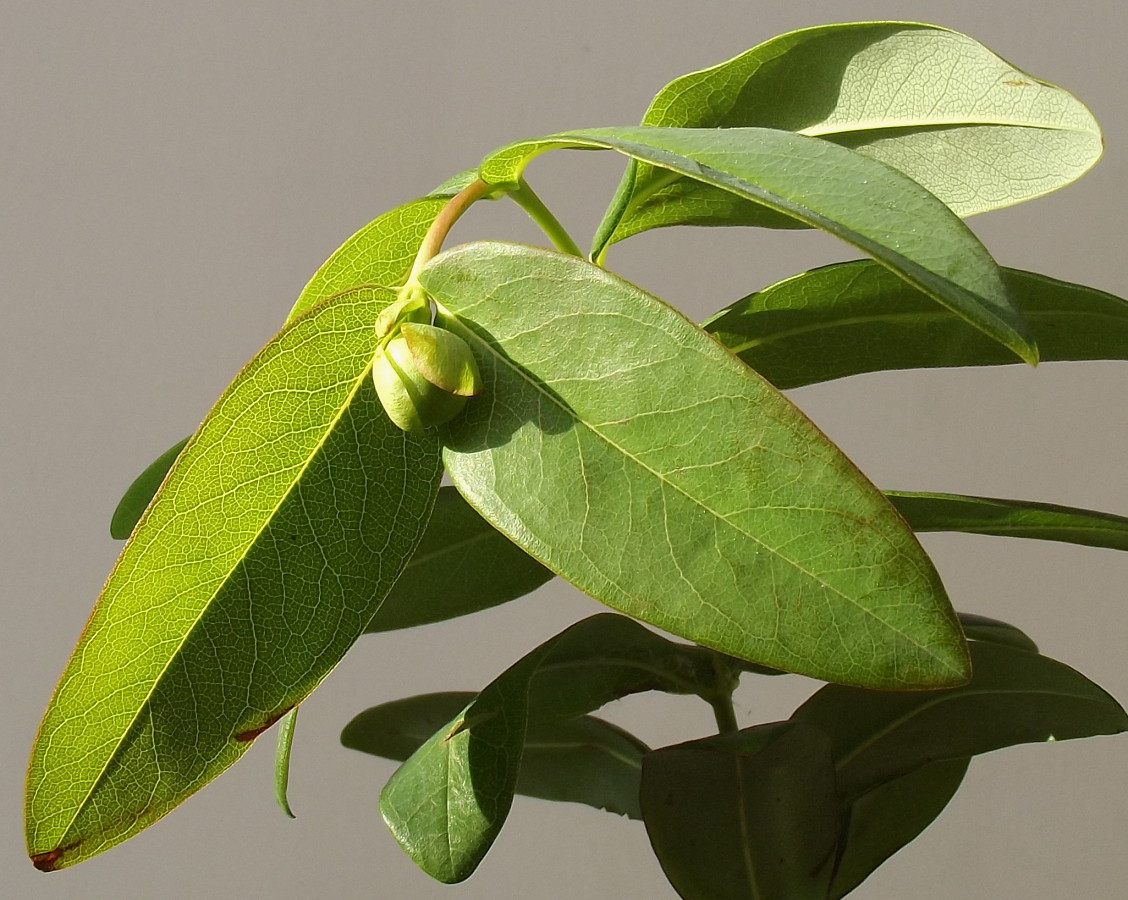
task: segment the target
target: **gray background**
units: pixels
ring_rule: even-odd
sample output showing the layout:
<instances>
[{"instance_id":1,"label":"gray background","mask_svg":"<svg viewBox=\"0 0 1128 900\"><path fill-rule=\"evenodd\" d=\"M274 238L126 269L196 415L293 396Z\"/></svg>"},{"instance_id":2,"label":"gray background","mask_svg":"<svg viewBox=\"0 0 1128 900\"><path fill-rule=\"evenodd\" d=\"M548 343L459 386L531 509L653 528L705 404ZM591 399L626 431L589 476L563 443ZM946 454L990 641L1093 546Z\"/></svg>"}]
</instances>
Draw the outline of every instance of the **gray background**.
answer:
<instances>
[{"instance_id":1,"label":"gray background","mask_svg":"<svg viewBox=\"0 0 1128 900\"><path fill-rule=\"evenodd\" d=\"M829 21L885 17L933 21L968 32L1032 73L1067 86L1091 105L1107 131L1108 159L1078 184L1059 194L972 222L1000 261L1128 294L1123 188L1128 181L1125 27L1121 3L939 2L625 3L480 0L476 3L66 2L4 0L0 6L0 331L2 619L0 661L0 881L5 897L435 897L654 898L671 896L640 825L590 810L517 799L507 828L477 874L460 889L431 884L397 848L379 818L375 798L392 765L339 748L336 733L355 712L380 701L428 690L477 688L539 641L599 606L557 582L527 600L463 621L362 640L304 708L292 773L293 823L273 808L269 736L236 767L149 831L80 866L44 877L23 856L21 814L24 761L41 711L118 549L106 527L119 493L145 464L195 425L234 373L276 329L308 276L352 230L510 140L570 127L636 122L652 94L671 77L717 62L785 30ZM866 376L795 392L795 399L881 486L1043 499L1128 514L1122 362ZM1127 876L1128 743L1105 738L1006 751L976 760L962 792L939 823L856 893L864 898L1102 898L1122 895ZM1127 700L1125 557L1111 551L967 536L926 539L958 608L1014 620L1060 657ZM684 230L643 235L612 250L609 265L700 317L770 281L851 253L822 234ZM530 179L586 240L603 204L585 200L584 178L598 199L614 185L621 163L609 154L553 154L530 169ZM691 699L638 698L613 706L607 714L654 744L691 738L711 729L709 710ZM745 723L785 716L813 685L798 678L744 686L737 707ZM454 235L537 239L519 211L491 203Z\"/></svg>"}]
</instances>

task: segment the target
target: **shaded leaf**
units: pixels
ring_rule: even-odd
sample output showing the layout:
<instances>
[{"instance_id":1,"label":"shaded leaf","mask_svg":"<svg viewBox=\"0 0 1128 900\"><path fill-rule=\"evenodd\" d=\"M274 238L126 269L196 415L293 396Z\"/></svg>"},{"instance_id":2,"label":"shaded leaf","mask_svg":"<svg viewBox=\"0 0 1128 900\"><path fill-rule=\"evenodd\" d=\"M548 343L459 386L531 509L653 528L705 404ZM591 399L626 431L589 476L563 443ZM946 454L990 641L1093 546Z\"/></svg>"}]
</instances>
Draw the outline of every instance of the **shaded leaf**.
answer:
<instances>
[{"instance_id":1,"label":"shaded leaf","mask_svg":"<svg viewBox=\"0 0 1128 900\"><path fill-rule=\"evenodd\" d=\"M451 479L473 506L513 541L592 596L622 611L696 642L761 664L845 682L893 688L958 683L967 676L964 643L933 567L900 517L844 456L788 401L666 304L598 268L573 257L514 245L477 242L442 254L422 270L423 285L442 308L444 324L472 344L487 392L447 427L444 456Z\"/></svg>"},{"instance_id":2,"label":"shaded leaf","mask_svg":"<svg viewBox=\"0 0 1128 900\"><path fill-rule=\"evenodd\" d=\"M468 614L504 603L529 593L553 578L552 573L499 532L476 512L453 487L442 487L431 518L414 555L390 593L366 628L369 633L412 627Z\"/></svg>"},{"instance_id":3,"label":"shaded leaf","mask_svg":"<svg viewBox=\"0 0 1128 900\"><path fill-rule=\"evenodd\" d=\"M792 900L824 900L833 868L838 823L833 769L828 738L816 728L796 723L772 723L734 733L659 749L644 757L641 796L643 815L652 846L669 881L685 900L764 900L771 897Z\"/></svg>"},{"instance_id":4,"label":"shaded leaf","mask_svg":"<svg viewBox=\"0 0 1128 900\"><path fill-rule=\"evenodd\" d=\"M840 843L839 861L829 890L829 900L837 900L849 893L891 856L921 834L941 813L960 786L971 761L965 758L931 763L903 776L882 784L858 798L849 807Z\"/></svg>"},{"instance_id":5,"label":"shaded leaf","mask_svg":"<svg viewBox=\"0 0 1128 900\"><path fill-rule=\"evenodd\" d=\"M418 748L391 778L381 794L381 810L392 833L415 862L431 876L448 884L466 879L477 867L499 832L510 807L525 746L526 728L556 723L587 712L630 693L654 689L706 694L715 688L716 673L707 650L680 646L652 633L633 620L609 613L583 620L550 639L509 668ZM401 737L396 747L407 746Z\"/></svg>"},{"instance_id":6,"label":"shaded leaf","mask_svg":"<svg viewBox=\"0 0 1128 900\"><path fill-rule=\"evenodd\" d=\"M831 736L840 792L848 802L879 785L936 761L964 758L1015 744L1071 739L1128 730L1128 716L1114 698L1094 683L1066 665L1035 653L991 642L973 641L970 645L974 675L966 686L924 694L865 692L835 685L825 686L795 711L791 720L812 723Z\"/></svg>"},{"instance_id":7,"label":"shaded leaf","mask_svg":"<svg viewBox=\"0 0 1128 900\"><path fill-rule=\"evenodd\" d=\"M806 28L776 37L729 61L678 78L658 93L643 119L644 125L699 128L766 127L792 131L839 143L893 166L916 180L962 216L1013 204L1050 192L1078 178L1098 160L1104 147L1099 126L1087 108L1067 91L1025 73L965 35L935 26L904 22L856 22ZM596 237L593 253L598 258L610 243L651 228L675 224L796 226L732 196L643 163L632 163Z\"/></svg>"},{"instance_id":8,"label":"shaded leaf","mask_svg":"<svg viewBox=\"0 0 1128 900\"><path fill-rule=\"evenodd\" d=\"M382 290L358 289L319 306L281 330L235 379L181 454L117 562L46 712L32 755L28 779L27 822L29 852L42 868L69 866L125 839L155 821L237 759L257 736L311 692L359 635L414 550L431 510L442 469L434 436L411 437L393 426L380 408L368 375L377 340L371 323L392 297Z\"/></svg>"},{"instance_id":9,"label":"shaded leaf","mask_svg":"<svg viewBox=\"0 0 1128 900\"><path fill-rule=\"evenodd\" d=\"M759 128L706 129L641 127L594 128L516 143L495 152L482 162L482 178L492 183L512 183L534 155L555 148L611 148L642 161L717 187L826 231L854 245L1030 363L1039 358L1025 321L1008 297L996 265L978 239L956 215L914 181L882 163L836 145L784 131Z\"/></svg>"},{"instance_id":10,"label":"shaded leaf","mask_svg":"<svg viewBox=\"0 0 1128 900\"><path fill-rule=\"evenodd\" d=\"M117 540L124 540L128 538L163 481L167 473L188 441L188 437L179 441L153 461L129 486L116 507L111 519L110 528L111 537Z\"/></svg>"},{"instance_id":11,"label":"shaded leaf","mask_svg":"<svg viewBox=\"0 0 1128 900\"><path fill-rule=\"evenodd\" d=\"M580 803L635 818L641 818L638 801L642 756L650 749L638 739L608 722L589 716L570 719L529 723L515 793L547 800ZM474 699L475 694L451 692L405 698L368 709L353 719L342 732L341 741L344 746L393 760L404 760Z\"/></svg>"},{"instance_id":12,"label":"shaded leaf","mask_svg":"<svg viewBox=\"0 0 1128 900\"><path fill-rule=\"evenodd\" d=\"M958 617L967 639L1001 644L1014 648L1037 653L1039 649L1036 643L1027 635L1015 626L996 619L968 613L959 613Z\"/></svg>"},{"instance_id":13,"label":"shaded leaf","mask_svg":"<svg viewBox=\"0 0 1128 900\"><path fill-rule=\"evenodd\" d=\"M931 367L999 365L1019 362L1012 353L880 265L867 259L821 267L792 277L741 299L705 322L703 327L781 390L872 371ZM1128 301L1095 289L1020 270L1002 268L1002 277L1013 303L1028 322L1043 361L1103 359L1128 359Z\"/></svg>"},{"instance_id":14,"label":"shaded leaf","mask_svg":"<svg viewBox=\"0 0 1128 900\"><path fill-rule=\"evenodd\" d=\"M1106 513L1043 503L938 493L886 491L886 494L916 532L949 531L1057 541L1128 551L1128 518Z\"/></svg>"}]
</instances>

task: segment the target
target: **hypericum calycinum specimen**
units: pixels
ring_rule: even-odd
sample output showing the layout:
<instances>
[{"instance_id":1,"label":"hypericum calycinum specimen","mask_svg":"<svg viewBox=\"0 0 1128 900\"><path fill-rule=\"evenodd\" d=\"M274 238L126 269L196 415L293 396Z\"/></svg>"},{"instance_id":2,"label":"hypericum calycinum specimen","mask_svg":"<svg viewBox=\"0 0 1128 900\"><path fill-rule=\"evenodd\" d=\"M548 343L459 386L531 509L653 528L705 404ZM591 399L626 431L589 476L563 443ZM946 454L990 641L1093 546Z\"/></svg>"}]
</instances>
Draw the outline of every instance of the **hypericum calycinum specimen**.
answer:
<instances>
[{"instance_id":1,"label":"hypericum calycinum specimen","mask_svg":"<svg viewBox=\"0 0 1128 900\"><path fill-rule=\"evenodd\" d=\"M382 405L394 423L405 431L420 432L428 427L445 423L462 411L468 397L477 392L480 384L479 370L468 345L459 337L444 329L418 321L419 311L413 303L406 303L392 314L402 316L397 326L388 327L388 320L382 317L376 328L388 330L388 335L377 352L373 365L373 380Z\"/></svg>"}]
</instances>

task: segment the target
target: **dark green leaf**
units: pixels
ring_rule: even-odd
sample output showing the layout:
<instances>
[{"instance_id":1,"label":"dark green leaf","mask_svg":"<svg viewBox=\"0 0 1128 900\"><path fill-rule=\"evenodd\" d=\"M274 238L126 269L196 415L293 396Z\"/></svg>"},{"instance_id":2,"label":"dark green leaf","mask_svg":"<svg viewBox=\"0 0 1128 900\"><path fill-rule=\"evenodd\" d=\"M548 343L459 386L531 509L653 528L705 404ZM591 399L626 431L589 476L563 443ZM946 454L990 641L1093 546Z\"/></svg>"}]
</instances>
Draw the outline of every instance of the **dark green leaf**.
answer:
<instances>
[{"instance_id":1,"label":"dark green leaf","mask_svg":"<svg viewBox=\"0 0 1128 900\"><path fill-rule=\"evenodd\" d=\"M1019 743L1042 742L1117 733L1128 729L1128 716L1114 698L1078 672L1061 663L1025 650L985 641L970 642L974 676L968 685L943 691L916 693L869 692L833 685L822 688L795 712L791 719L816 725L832 737L840 793L849 801L886 782L936 761L964 758Z\"/></svg>"},{"instance_id":2,"label":"dark green leaf","mask_svg":"<svg viewBox=\"0 0 1128 900\"><path fill-rule=\"evenodd\" d=\"M807 271L744 298L711 318L703 327L781 390L872 371L915 368L1012 364L1019 361L1009 351L872 260L858 260ZM1043 360L1128 359L1128 301L1102 291L1019 270L1003 268L1002 276L1011 298L1028 321Z\"/></svg>"},{"instance_id":3,"label":"dark green leaf","mask_svg":"<svg viewBox=\"0 0 1128 900\"><path fill-rule=\"evenodd\" d=\"M833 868L838 827L837 806L829 741L817 728L789 723L774 723L731 734L659 749L644 757L641 798L643 815L651 843L668 879L685 900L824 900Z\"/></svg>"},{"instance_id":4,"label":"dark green leaf","mask_svg":"<svg viewBox=\"0 0 1128 900\"><path fill-rule=\"evenodd\" d=\"M967 639L1001 644L1014 648L1037 653L1039 649L1036 643L1027 635L1015 626L995 619L968 613L959 613L958 617Z\"/></svg>"},{"instance_id":5,"label":"dark green leaf","mask_svg":"<svg viewBox=\"0 0 1128 900\"><path fill-rule=\"evenodd\" d=\"M950 210L918 184L887 165L831 143L783 131L759 128L703 129L636 126L594 129L558 134L501 148L482 162L482 177L491 183L510 184L533 156L552 148L612 148L627 155L724 190L824 230L857 247L1030 363L1038 361L1037 348L1020 313L1010 302L995 262L967 226Z\"/></svg>"},{"instance_id":6,"label":"dark green leaf","mask_svg":"<svg viewBox=\"0 0 1128 900\"><path fill-rule=\"evenodd\" d=\"M452 487L442 487L434 511L416 553L367 628L368 633L411 627L461 616L504 603L529 593L552 578L553 574L489 524Z\"/></svg>"},{"instance_id":7,"label":"dark green leaf","mask_svg":"<svg viewBox=\"0 0 1128 900\"><path fill-rule=\"evenodd\" d=\"M902 519L844 456L787 400L667 305L577 257L514 245L479 242L437 256L420 274L450 328L472 344L486 388L447 429L445 459L451 479L469 502L514 542L600 601L676 634L741 658L826 679L892 688L960 682L967 676L964 642L933 568Z\"/></svg>"},{"instance_id":8,"label":"dark green leaf","mask_svg":"<svg viewBox=\"0 0 1128 900\"><path fill-rule=\"evenodd\" d=\"M635 818L641 818L638 799L642 757L650 748L633 736L611 724L589 715L566 720L529 723L516 788L518 794L554 801L576 802ZM356 716L342 732L341 741L347 747L394 760L404 760L474 699L474 694L452 692L411 697L374 707Z\"/></svg>"},{"instance_id":9,"label":"dark green leaf","mask_svg":"<svg viewBox=\"0 0 1128 900\"><path fill-rule=\"evenodd\" d=\"M916 532L950 531L1057 541L1128 551L1128 518L1106 513L1042 503L937 493L886 491L887 495Z\"/></svg>"},{"instance_id":10,"label":"dark green leaf","mask_svg":"<svg viewBox=\"0 0 1128 900\"><path fill-rule=\"evenodd\" d=\"M304 698L333 667L364 628L415 549L437 493L441 471L438 443L432 435L409 436L393 426L379 405L368 373L377 342L372 325L391 294L359 288L318 306L283 329L236 378L182 452L118 560L46 713L33 752L28 779L28 847L38 866L56 869L85 859L145 828L234 762L260 733Z\"/></svg>"},{"instance_id":11,"label":"dark green leaf","mask_svg":"<svg viewBox=\"0 0 1128 900\"><path fill-rule=\"evenodd\" d=\"M642 122L647 125L703 128L759 126L794 131L843 144L902 170L963 216L1023 201L1051 191L1076 179L1097 161L1103 149L1100 129L1090 112L1069 92L1026 74L967 36L935 26L902 22L860 22L819 26L781 35L725 63L678 78L657 94ZM644 164L632 164L597 236L593 253L598 257L609 243L650 228L676 224L750 224L780 227L780 218L735 197Z\"/></svg>"},{"instance_id":12,"label":"dark green leaf","mask_svg":"<svg viewBox=\"0 0 1128 900\"><path fill-rule=\"evenodd\" d=\"M123 541L129 537L144 511L153 498L171 467L189 439L185 438L179 441L150 464L129 486L119 502L111 518L110 529L111 538Z\"/></svg>"},{"instance_id":13,"label":"dark green leaf","mask_svg":"<svg viewBox=\"0 0 1128 900\"><path fill-rule=\"evenodd\" d=\"M829 900L838 900L849 893L891 856L918 836L938 817L960 786L969 764L970 759L955 759L928 764L908 774L885 783L862 795L848 809L840 847L839 860L829 892Z\"/></svg>"}]
</instances>

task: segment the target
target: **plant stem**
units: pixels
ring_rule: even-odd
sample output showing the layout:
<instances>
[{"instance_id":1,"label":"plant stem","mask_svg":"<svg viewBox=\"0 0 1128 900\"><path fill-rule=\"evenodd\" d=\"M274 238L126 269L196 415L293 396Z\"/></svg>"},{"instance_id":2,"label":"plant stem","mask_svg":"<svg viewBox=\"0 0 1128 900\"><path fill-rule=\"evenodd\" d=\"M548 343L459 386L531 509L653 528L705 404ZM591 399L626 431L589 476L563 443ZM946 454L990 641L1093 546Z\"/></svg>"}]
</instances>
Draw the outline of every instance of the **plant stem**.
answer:
<instances>
[{"instance_id":1,"label":"plant stem","mask_svg":"<svg viewBox=\"0 0 1128 900\"><path fill-rule=\"evenodd\" d=\"M510 192L510 196L519 204L550 239L556 248L562 252L582 258L586 256L564 227L522 177L518 181L518 188Z\"/></svg>"},{"instance_id":2,"label":"plant stem","mask_svg":"<svg viewBox=\"0 0 1128 900\"><path fill-rule=\"evenodd\" d=\"M713 652L712 657L713 668L716 675L715 690L709 702L713 710L716 723L720 733L731 733L739 730L739 724L736 717L732 696L739 680L721 654Z\"/></svg>"},{"instance_id":3,"label":"plant stem","mask_svg":"<svg viewBox=\"0 0 1128 900\"><path fill-rule=\"evenodd\" d=\"M404 287L400 291L400 298L404 297L419 287L418 275L424 265L438 254L447 235L453 226L465 211L475 202L495 188L481 179L477 179L451 198L439 213L425 235L416 256Z\"/></svg>"}]
</instances>

